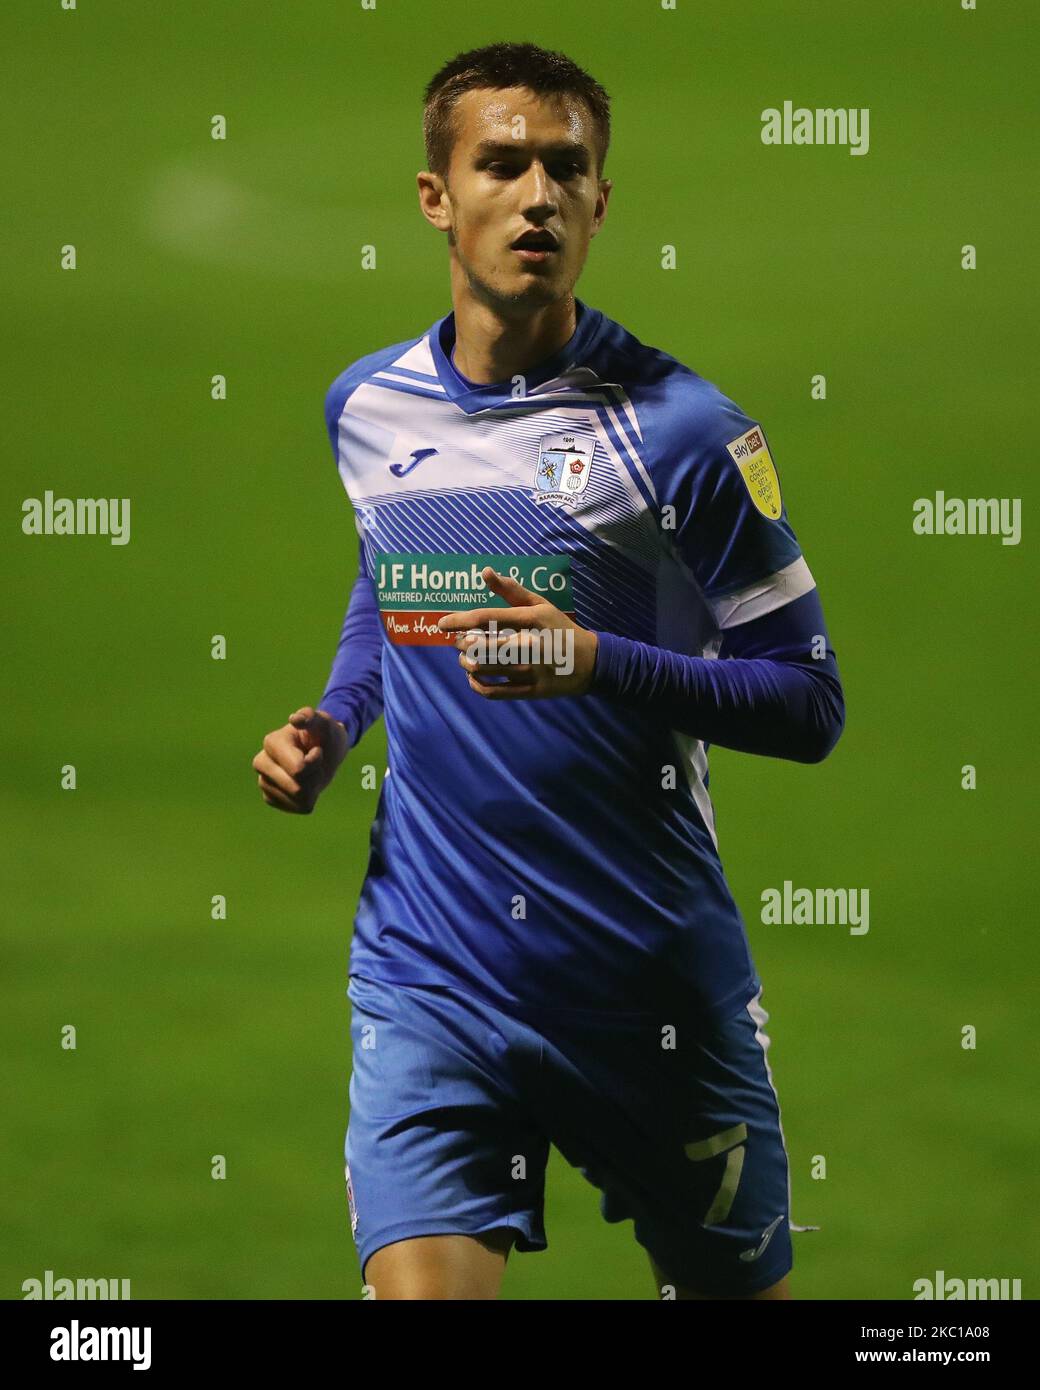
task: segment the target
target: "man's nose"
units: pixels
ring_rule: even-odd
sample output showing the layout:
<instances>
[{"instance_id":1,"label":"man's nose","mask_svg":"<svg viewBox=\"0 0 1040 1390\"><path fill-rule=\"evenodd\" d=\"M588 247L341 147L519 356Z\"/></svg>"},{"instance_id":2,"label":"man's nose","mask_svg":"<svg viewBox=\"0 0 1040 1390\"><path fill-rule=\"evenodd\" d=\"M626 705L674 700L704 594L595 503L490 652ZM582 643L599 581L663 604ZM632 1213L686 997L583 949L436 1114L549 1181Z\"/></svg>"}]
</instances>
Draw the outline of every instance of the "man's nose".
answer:
<instances>
[{"instance_id":1,"label":"man's nose","mask_svg":"<svg viewBox=\"0 0 1040 1390\"><path fill-rule=\"evenodd\" d=\"M535 210L551 212L555 211L555 203L552 190L552 183L542 163L534 159L524 175L523 191L525 211L529 214Z\"/></svg>"}]
</instances>

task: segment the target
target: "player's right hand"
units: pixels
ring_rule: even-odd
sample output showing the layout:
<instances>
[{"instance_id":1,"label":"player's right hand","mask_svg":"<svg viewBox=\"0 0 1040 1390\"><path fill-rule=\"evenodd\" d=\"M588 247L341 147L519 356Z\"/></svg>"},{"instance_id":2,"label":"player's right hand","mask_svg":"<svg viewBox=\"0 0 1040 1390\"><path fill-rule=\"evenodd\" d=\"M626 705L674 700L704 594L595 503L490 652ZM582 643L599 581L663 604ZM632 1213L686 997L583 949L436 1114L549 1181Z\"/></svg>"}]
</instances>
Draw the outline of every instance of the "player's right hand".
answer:
<instances>
[{"instance_id":1,"label":"player's right hand","mask_svg":"<svg viewBox=\"0 0 1040 1390\"><path fill-rule=\"evenodd\" d=\"M294 814L311 814L320 794L331 781L348 751L348 735L343 724L326 713L307 706L294 712L286 725L267 734L252 764L265 802L272 807Z\"/></svg>"}]
</instances>

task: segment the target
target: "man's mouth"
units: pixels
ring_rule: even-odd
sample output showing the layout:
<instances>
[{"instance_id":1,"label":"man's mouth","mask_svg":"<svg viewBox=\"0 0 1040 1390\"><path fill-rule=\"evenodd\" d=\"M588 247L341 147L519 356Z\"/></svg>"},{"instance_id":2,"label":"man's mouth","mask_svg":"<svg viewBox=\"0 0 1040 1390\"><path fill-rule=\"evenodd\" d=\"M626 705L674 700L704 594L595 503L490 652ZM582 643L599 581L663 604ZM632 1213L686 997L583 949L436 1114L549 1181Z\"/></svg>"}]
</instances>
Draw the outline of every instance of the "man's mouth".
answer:
<instances>
[{"instance_id":1,"label":"man's mouth","mask_svg":"<svg viewBox=\"0 0 1040 1390\"><path fill-rule=\"evenodd\" d=\"M537 262L545 260L560 247L555 236L545 229L525 232L512 243L511 247L524 261Z\"/></svg>"}]
</instances>

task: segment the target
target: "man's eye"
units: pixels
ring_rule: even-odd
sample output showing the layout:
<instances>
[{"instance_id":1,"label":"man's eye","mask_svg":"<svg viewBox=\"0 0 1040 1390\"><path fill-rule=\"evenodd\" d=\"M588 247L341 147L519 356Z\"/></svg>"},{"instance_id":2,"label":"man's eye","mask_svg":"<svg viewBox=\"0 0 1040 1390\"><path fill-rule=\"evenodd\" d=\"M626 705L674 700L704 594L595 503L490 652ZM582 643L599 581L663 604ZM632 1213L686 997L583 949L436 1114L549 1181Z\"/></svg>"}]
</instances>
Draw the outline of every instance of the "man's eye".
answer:
<instances>
[{"instance_id":1,"label":"man's eye","mask_svg":"<svg viewBox=\"0 0 1040 1390\"><path fill-rule=\"evenodd\" d=\"M484 166L494 177L515 177L519 167L504 161L491 161ZM584 166L575 161L568 161L564 163L553 167L553 178L571 178L581 174Z\"/></svg>"}]
</instances>

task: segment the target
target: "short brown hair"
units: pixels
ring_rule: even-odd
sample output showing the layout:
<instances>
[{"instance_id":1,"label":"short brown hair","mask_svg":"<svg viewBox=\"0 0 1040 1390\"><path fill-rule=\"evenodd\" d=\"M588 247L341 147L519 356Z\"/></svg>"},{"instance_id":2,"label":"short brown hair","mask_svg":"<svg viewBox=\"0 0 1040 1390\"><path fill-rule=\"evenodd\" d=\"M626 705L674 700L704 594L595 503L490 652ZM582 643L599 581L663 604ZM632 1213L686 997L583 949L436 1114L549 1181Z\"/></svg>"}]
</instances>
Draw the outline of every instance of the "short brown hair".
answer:
<instances>
[{"instance_id":1,"label":"short brown hair","mask_svg":"<svg viewBox=\"0 0 1040 1390\"><path fill-rule=\"evenodd\" d=\"M595 128L597 175L602 176L610 138L610 98L601 85L564 54L546 50L532 43L497 43L459 54L443 66L427 85L424 95L423 128L428 170L443 176L447 175L455 139L454 107L462 93L479 88L503 89L522 86L540 96L567 94L581 99L589 109Z\"/></svg>"}]
</instances>

